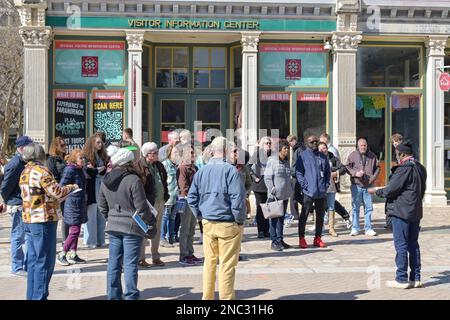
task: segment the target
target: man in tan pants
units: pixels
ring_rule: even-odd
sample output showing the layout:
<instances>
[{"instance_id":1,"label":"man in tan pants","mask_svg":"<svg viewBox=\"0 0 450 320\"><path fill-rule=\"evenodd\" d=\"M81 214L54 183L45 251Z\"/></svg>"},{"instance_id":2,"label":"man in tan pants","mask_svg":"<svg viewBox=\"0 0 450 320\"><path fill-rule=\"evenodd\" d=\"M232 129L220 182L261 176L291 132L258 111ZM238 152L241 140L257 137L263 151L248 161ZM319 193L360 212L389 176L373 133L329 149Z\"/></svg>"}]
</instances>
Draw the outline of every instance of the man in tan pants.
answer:
<instances>
[{"instance_id":1,"label":"man in tan pants","mask_svg":"<svg viewBox=\"0 0 450 320\"><path fill-rule=\"evenodd\" d=\"M213 300L215 296L215 289L217 260L218 256L220 263L219 284L219 296L221 300L235 300L234 284L235 280L235 272L239 257L242 234L242 226L246 218L245 202L246 194L244 185L236 168L226 161L224 156L228 154L227 150L232 146L224 137L218 137L210 144L214 155L206 166L202 167L195 176L188 195L188 203L194 215L203 219L203 230L204 234L203 243L204 254L203 287L203 300Z\"/></svg>"}]
</instances>

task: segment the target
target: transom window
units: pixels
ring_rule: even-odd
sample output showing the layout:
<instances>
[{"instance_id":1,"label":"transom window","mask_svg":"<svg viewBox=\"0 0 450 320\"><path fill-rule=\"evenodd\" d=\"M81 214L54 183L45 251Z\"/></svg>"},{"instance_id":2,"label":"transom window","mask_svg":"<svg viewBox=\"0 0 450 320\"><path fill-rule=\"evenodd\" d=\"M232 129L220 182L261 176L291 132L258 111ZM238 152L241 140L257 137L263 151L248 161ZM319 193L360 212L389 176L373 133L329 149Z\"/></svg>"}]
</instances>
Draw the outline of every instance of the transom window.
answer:
<instances>
[{"instance_id":1,"label":"transom window","mask_svg":"<svg viewBox=\"0 0 450 320\"><path fill-rule=\"evenodd\" d=\"M188 48L182 47L156 47L156 88L188 88L188 71L189 59Z\"/></svg>"},{"instance_id":2,"label":"transom window","mask_svg":"<svg viewBox=\"0 0 450 320\"><path fill-rule=\"evenodd\" d=\"M226 48L194 48L194 60L193 64L194 70L194 88L226 88Z\"/></svg>"}]
</instances>

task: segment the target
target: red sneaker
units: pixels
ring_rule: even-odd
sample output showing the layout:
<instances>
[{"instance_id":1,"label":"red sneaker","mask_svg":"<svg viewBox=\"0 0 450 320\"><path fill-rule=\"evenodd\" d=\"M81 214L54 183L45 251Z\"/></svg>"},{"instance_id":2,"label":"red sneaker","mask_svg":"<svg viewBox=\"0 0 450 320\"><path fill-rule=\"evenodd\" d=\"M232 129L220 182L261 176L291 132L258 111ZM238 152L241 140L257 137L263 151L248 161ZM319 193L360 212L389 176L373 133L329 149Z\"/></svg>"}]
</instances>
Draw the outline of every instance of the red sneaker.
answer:
<instances>
[{"instance_id":1,"label":"red sneaker","mask_svg":"<svg viewBox=\"0 0 450 320\"><path fill-rule=\"evenodd\" d=\"M322 241L321 237L315 237L314 242L314 246L316 247L325 248L326 246L326 244Z\"/></svg>"},{"instance_id":2,"label":"red sneaker","mask_svg":"<svg viewBox=\"0 0 450 320\"><path fill-rule=\"evenodd\" d=\"M304 237L302 238L300 238L299 241L299 245L300 249L304 249L308 248L308 245Z\"/></svg>"}]
</instances>

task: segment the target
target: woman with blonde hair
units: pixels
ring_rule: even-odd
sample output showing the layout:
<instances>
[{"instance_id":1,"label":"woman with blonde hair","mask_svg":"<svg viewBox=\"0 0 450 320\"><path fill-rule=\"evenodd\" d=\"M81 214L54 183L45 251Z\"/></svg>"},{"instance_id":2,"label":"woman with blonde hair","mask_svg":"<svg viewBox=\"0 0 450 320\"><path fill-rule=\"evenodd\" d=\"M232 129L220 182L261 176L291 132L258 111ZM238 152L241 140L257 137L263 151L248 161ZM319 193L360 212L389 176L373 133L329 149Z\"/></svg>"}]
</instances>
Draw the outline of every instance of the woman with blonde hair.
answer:
<instances>
[{"instance_id":1,"label":"woman with blonde hair","mask_svg":"<svg viewBox=\"0 0 450 320\"><path fill-rule=\"evenodd\" d=\"M69 226L69 232L63 246L63 251L57 256L57 262L61 265L66 266L73 264L85 263L86 261L80 258L77 254L78 240L81 230L81 225L87 222L86 203L86 179L84 169L84 156L81 149L74 149L66 158L67 164L60 182L61 186L76 184L82 190L78 192L70 194L64 203L64 223Z\"/></svg>"},{"instance_id":2,"label":"woman with blonde hair","mask_svg":"<svg viewBox=\"0 0 450 320\"><path fill-rule=\"evenodd\" d=\"M86 185L87 199L87 213L88 219L87 223L83 224L83 231L84 245L89 248L101 247L105 246L105 231L106 221L103 215L100 214L97 209L97 198L103 178L106 172L106 168L109 161L104 144L101 133L98 133L88 139L83 149L83 153L85 157L87 177Z\"/></svg>"},{"instance_id":3,"label":"woman with blonde hair","mask_svg":"<svg viewBox=\"0 0 450 320\"><path fill-rule=\"evenodd\" d=\"M47 156L46 165L53 176L58 183L59 183L62 177L64 169L67 165L65 159L67 151L67 146L65 141L62 137L58 136L53 139L51 144L49 148L49 153ZM61 225L62 245L69 234L69 226L64 223L64 220ZM64 205L62 202L61 207L62 211L62 215L64 215Z\"/></svg>"},{"instance_id":4,"label":"woman with blonde hair","mask_svg":"<svg viewBox=\"0 0 450 320\"><path fill-rule=\"evenodd\" d=\"M266 136L260 139L259 145L247 165L252 179L252 190L255 195L257 211L256 218L258 233L258 238L270 238L269 227L269 221L264 218L260 204L267 202L267 187L264 180L264 172L270 156L272 152L272 142L271 138Z\"/></svg>"}]
</instances>

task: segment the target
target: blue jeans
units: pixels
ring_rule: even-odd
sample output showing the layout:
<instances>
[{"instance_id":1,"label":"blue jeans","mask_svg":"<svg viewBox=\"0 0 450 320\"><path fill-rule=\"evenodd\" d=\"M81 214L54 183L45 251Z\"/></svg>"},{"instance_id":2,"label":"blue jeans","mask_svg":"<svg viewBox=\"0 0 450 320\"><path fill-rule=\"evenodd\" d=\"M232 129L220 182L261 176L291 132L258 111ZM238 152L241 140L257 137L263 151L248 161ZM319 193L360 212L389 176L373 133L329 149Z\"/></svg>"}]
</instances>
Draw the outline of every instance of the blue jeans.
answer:
<instances>
[{"instance_id":1,"label":"blue jeans","mask_svg":"<svg viewBox=\"0 0 450 320\"><path fill-rule=\"evenodd\" d=\"M352 214L353 218L352 225L353 223L352 230L359 231L359 220L360 208L362 202L365 209L364 215L365 219L365 228L364 226L365 231L372 230L371 219L372 214L373 210L372 200L372 196L368 193L367 188L363 188L356 185L351 185L352 203Z\"/></svg>"},{"instance_id":2,"label":"blue jeans","mask_svg":"<svg viewBox=\"0 0 450 320\"><path fill-rule=\"evenodd\" d=\"M88 206L87 211L88 220L87 223L83 224L83 241L85 245L90 247L103 246L105 245L105 233L106 221L103 215L98 212L97 204L92 204Z\"/></svg>"},{"instance_id":3,"label":"blue jeans","mask_svg":"<svg viewBox=\"0 0 450 320\"><path fill-rule=\"evenodd\" d=\"M24 224L26 234L27 248L27 300L46 300L49 294L49 284L54 270L56 257L56 244L57 222L49 222L45 223L38 223Z\"/></svg>"},{"instance_id":4,"label":"blue jeans","mask_svg":"<svg viewBox=\"0 0 450 320\"><path fill-rule=\"evenodd\" d=\"M137 287L138 277L138 263L142 241L142 237L138 236L115 232L109 232L109 257L107 273L107 294L109 300L123 300L123 294L121 281L122 265L123 264L125 283L125 291L124 296L126 300L138 300L140 295Z\"/></svg>"},{"instance_id":5,"label":"blue jeans","mask_svg":"<svg viewBox=\"0 0 450 320\"><path fill-rule=\"evenodd\" d=\"M327 206L327 211L335 211L335 203L336 193L334 192L330 192L326 194Z\"/></svg>"},{"instance_id":6,"label":"blue jeans","mask_svg":"<svg viewBox=\"0 0 450 320\"><path fill-rule=\"evenodd\" d=\"M281 241L283 241L284 218L285 216L288 203L288 199L283 201L284 208L284 212L282 217L271 219L269 219L269 227L270 235L272 243L281 243Z\"/></svg>"},{"instance_id":7,"label":"blue jeans","mask_svg":"<svg viewBox=\"0 0 450 320\"><path fill-rule=\"evenodd\" d=\"M26 240L24 224L22 218L22 213L21 209L11 213L11 268L12 274L22 270L26 271L27 259Z\"/></svg>"},{"instance_id":8,"label":"blue jeans","mask_svg":"<svg viewBox=\"0 0 450 320\"><path fill-rule=\"evenodd\" d=\"M166 205L164 210L163 219L162 217L161 236L161 240L165 240L166 239L169 241L173 241L175 237L175 221L176 215L175 206L173 205Z\"/></svg>"},{"instance_id":9,"label":"blue jeans","mask_svg":"<svg viewBox=\"0 0 450 320\"><path fill-rule=\"evenodd\" d=\"M421 262L419 245L418 240L420 228L420 221L414 223L410 223L398 217L392 217L392 223L394 243L396 254L395 260L397 268L396 277L396 281L404 283L408 282L408 259L409 261L409 266L411 270L409 278L410 281L420 281ZM409 253L409 259L407 258Z\"/></svg>"}]
</instances>

